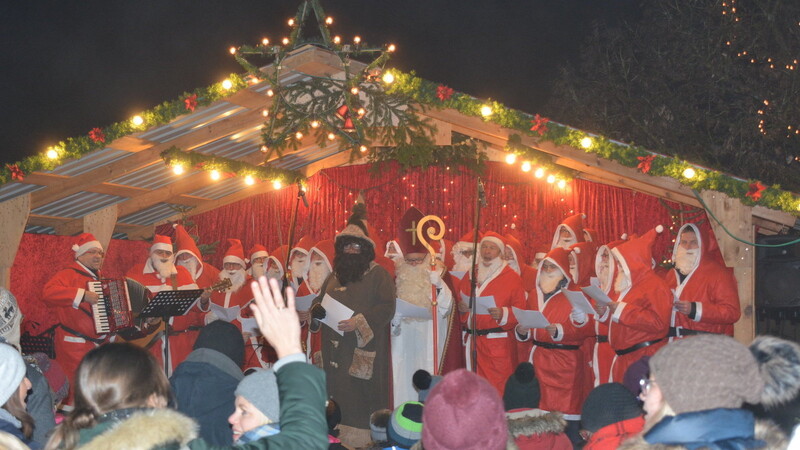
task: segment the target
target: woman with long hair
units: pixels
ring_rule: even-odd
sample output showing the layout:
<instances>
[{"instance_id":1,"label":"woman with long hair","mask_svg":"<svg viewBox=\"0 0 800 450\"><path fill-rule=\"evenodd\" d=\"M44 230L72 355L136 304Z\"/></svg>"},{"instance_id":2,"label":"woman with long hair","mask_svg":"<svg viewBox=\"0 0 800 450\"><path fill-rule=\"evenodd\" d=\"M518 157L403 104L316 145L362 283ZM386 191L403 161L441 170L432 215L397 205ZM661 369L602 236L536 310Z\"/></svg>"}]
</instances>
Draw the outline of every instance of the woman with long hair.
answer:
<instances>
[{"instance_id":1,"label":"woman with long hair","mask_svg":"<svg viewBox=\"0 0 800 450\"><path fill-rule=\"evenodd\" d=\"M169 382L157 363L147 351L129 344L109 344L90 351L80 363L75 378L75 399L74 410L57 429L47 446L48 449L90 449L123 448L149 449L179 446L194 449L213 448L210 444L197 437L197 425L189 418L167 407L171 394ZM322 371L306 363L300 342L300 328L291 289L287 290L287 301L285 305L277 283L273 280L268 284L263 276L253 287L255 301L252 309L262 333L277 352L280 360L274 365L280 401L281 432L238 447L254 449L285 448L324 449L328 446L325 412L326 390Z\"/></svg>"},{"instance_id":2,"label":"woman with long hair","mask_svg":"<svg viewBox=\"0 0 800 450\"><path fill-rule=\"evenodd\" d=\"M32 448L41 448L31 441L35 422L26 410L26 398L31 385L30 381L26 378L26 368L23 358L15 348L5 343L0 343L0 405L0 431L6 432L18 438Z\"/></svg>"}]
</instances>

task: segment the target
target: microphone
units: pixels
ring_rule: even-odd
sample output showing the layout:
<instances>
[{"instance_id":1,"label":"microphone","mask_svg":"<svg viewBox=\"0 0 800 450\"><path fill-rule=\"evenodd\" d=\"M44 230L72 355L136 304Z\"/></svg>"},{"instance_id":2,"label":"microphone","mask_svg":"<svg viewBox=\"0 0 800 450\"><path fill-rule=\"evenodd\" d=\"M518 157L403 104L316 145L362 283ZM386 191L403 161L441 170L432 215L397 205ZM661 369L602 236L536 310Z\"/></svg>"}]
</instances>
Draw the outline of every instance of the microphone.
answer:
<instances>
[{"instance_id":1,"label":"microphone","mask_svg":"<svg viewBox=\"0 0 800 450\"><path fill-rule=\"evenodd\" d=\"M301 185L298 185L298 196L302 199L303 203L306 208L309 208L309 204L305 195L305 191L303 190Z\"/></svg>"},{"instance_id":2,"label":"microphone","mask_svg":"<svg viewBox=\"0 0 800 450\"><path fill-rule=\"evenodd\" d=\"M486 207L487 205L486 197L484 187L482 180L478 179L478 194L479 200L481 207Z\"/></svg>"}]
</instances>

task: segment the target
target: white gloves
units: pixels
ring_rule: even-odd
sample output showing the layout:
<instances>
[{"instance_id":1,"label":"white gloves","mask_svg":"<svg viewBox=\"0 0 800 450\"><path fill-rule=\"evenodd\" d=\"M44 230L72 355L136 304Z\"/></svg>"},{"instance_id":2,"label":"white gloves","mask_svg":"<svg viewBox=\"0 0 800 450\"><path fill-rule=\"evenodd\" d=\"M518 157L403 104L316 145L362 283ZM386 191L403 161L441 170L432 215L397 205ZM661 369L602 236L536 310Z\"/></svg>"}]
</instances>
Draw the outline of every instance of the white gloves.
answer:
<instances>
[{"instance_id":1,"label":"white gloves","mask_svg":"<svg viewBox=\"0 0 800 450\"><path fill-rule=\"evenodd\" d=\"M430 278L430 282L437 288L441 288L444 284L443 280L439 271L430 271L429 274Z\"/></svg>"},{"instance_id":2,"label":"white gloves","mask_svg":"<svg viewBox=\"0 0 800 450\"><path fill-rule=\"evenodd\" d=\"M571 313L570 314L570 318L573 323L578 324L585 324L588 319L587 314L584 312L579 310L573 309Z\"/></svg>"}]
</instances>

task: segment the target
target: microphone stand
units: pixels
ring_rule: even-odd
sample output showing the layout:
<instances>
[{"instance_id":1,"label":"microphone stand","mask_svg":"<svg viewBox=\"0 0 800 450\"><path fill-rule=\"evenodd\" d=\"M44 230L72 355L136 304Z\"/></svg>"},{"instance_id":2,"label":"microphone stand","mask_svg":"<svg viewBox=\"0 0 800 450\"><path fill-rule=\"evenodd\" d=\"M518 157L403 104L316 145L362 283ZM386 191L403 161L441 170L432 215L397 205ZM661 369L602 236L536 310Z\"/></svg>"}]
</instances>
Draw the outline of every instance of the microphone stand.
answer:
<instances>
[{"instance_id":1,"label":"microphone stand","mask_svg":"<svg viewBox=\"0 0 800 450\"><path fill-rule=\"evenodd\" d=\"M294 242L297 217L299 206L301 200L306 208L310 207L305 196L305 192L299 182L298 184L298 192L295 204L293 210L289 228L288 241L288 245L285 264L284 267L285 268L282 282L282 291L285 295L286 288L291 285L290 279L291 281L290 267L291 255Z\"/></svg>"},{"instance_id":2,"label":"microphone stand","mask_svg":"<svg viewBox=\"0 0 800 450\"><path fill-rule=\"evenodd\" d=\"M470 275L470 298L469 302L470 312L470 321L469 325L472 335L470 341L470 359L472 363L472 372L477 372L477 359L476 340L477 336L476 329L476 313L477 265L478 239L481 209L486 206L486 201L484 187L481 179L478 176L477 183L477 193L474 222L473 227L473 251Z\"/></svg>"}]
</instances>

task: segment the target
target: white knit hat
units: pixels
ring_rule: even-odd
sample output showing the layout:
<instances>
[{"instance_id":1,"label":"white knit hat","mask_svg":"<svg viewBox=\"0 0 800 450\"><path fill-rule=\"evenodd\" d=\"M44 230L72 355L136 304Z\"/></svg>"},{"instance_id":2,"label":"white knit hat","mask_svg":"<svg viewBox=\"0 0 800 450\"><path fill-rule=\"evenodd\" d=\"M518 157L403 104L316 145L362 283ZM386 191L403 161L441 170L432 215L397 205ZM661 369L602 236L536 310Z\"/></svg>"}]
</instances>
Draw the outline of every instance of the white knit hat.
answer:
<instances>
[{"instance_id":1,"label":"white knit hat","mask_svg":"<svg viewBox=\"0 0 800 450\"><path fill-rule=\"evenodd\" d=\"M25 364L19 351L7 344L0 344L0 405L5 404L17 391L25 376L26 371Z\"/></svg>"}]
</instances>

